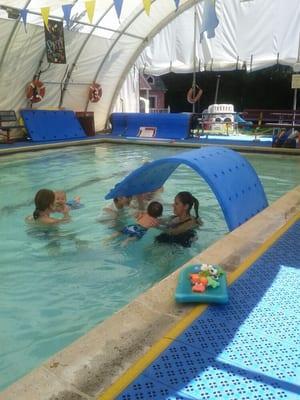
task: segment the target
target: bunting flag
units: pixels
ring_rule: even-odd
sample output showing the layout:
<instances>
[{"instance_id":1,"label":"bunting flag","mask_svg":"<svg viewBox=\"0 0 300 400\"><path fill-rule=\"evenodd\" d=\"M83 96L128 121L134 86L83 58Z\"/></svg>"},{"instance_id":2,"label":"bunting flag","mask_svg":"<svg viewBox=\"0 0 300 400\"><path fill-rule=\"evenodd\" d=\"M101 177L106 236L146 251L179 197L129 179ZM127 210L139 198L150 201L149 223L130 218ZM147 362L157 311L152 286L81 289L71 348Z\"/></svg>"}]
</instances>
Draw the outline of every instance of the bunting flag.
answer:
<instances>
[{"instance_id":1,"label":"bunting flag","mask_svg":"<svg viewBox=\"0 0 300 400\"><path fill-rule=\"evenodd\" d=\"M146 13L149 17L150 14L151 0L143 0L144 8L146 12Z\"/></svg>"},{"instance_id":2,"label":"bunting flag","mask_svg":"<svg viewBox=\"0 0 300 400\"><path fill-rule=\"evenodd\" d=\"M176 10L177 10L179 6L180 0L174 0L175 2Z\"/></svg>"},{"instance_id":3,"label":"bunting flag","mask_svg":"<svg viewBox=\"0 0 300 400\"><path fill-rule=\"evenodd\" d=\"M114 0L114 4L118 18L120 18L122 8L123 2L123 0Z\"/></svg>"},{"instance_id":4,"label":"bunting flag","mask_svg":"<svg viewBox=\"0 0 300 400\"><path fill-rule=\"evenodd\" d=\"M41 12L44 23L47 29L48 29L48 19L50 11L50 7L43 7L42 9L41 7Z\"/></svg>"},{"instance_id":5,"label":"bunting flag","mask_svg":"<svg viewBox=\"0 0 300 400\"><path fill-rule=\"evenodd\" d=\"M67 5L62 5L62 7L64 15L64 20L65 18L67 28L69 29L70 21L71 12L73 5L71 4L65 4Z\"/></svg>"},{"instance_id":6,"label":"bunting flag","mask_svg":"<svg viewBox=\"0 0 300 400\"><path fill-rule=\"evenodd\" d=\"M25 32L27 33L26 25L27 21L27 17L28 11L27 9L21 9L20 12L20 16L23 21L24 25Z\"/></svg>"},{"instance_id":7,"label":"bunting flag","mask_svg":"<svg viewBox=\"0 0 300 400\"><path fill-rule=\"evenodd\" d=\"M92 24L95 8L95 1L97 0L88 0L90 1L85 1L85 5L89 20L91 24Z\"/></svg>"},{"instance_id":8,"label":"bunting flag","mask_svg":"<svg viewBox=\"0 0 300 400\"><path fill-rule=\"evenodd\" d=\"M219 25L219 21L216 14L215 7L215 0L204 0L204 6L203 17L202 26L200 32L200 43L203 39L205 30L207 33L207 38L211 38L215 36L215 28Z\"/></svg>"}]
</instances>

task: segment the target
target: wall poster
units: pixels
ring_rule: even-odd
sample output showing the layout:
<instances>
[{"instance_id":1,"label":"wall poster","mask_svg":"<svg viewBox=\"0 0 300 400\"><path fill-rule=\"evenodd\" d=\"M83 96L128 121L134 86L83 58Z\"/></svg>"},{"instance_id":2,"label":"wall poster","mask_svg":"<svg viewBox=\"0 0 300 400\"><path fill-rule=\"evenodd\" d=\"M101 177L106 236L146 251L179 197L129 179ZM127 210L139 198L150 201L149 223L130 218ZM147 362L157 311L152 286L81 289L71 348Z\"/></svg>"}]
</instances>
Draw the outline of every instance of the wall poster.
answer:
<instances>
[{"instance_id":1,"label":"wall poster","mask_svg":"<svg viewBox=\"0 0 300 400\"><path fill-rule=\"evenodd\" d=\"M48 29L44 25L45 37L45 43L46 47L47 59L49 63L66 64L65 46L64 41L64 35L63 22L54 20L48 19Z\"/></svg>"}]
</instances>

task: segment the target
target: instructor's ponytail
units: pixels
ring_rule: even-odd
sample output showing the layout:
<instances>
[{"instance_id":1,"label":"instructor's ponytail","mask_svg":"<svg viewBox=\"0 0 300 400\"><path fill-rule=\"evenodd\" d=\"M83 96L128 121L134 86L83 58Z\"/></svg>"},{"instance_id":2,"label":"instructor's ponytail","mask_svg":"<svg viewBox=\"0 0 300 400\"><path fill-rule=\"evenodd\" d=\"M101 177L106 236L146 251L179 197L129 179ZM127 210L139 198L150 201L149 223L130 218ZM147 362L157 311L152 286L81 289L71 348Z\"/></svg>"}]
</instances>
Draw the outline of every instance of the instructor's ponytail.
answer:
<instances>
[{"instance_id":1,"label":"instructor's ponytail","mask_svg":"<svg viewBox=\"0 0 300 400\"><path fill-rule=\"evenodd\" d=\"M195 213L196 218L198 221L199 217L199 201L193 196L192 195L193 202Z\"/></svg>"}]
</instances>

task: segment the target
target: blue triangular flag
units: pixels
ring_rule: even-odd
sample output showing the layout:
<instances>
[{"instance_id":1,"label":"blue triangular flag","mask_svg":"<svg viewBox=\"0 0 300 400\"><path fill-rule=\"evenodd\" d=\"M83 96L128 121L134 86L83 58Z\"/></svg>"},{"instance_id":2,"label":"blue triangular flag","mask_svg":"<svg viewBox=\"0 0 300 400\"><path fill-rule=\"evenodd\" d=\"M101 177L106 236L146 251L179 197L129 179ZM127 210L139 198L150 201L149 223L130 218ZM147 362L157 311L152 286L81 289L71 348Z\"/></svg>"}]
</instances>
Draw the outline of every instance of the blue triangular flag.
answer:
<instances>
[{"instance_id":1,"label":"blue triangular flag","mask_svg":"<svg viewBox=\"0 0 300 400\"><path fill-rule=\"evenodd\" d=\"M21 9L20 11L20 15L22 19L24 24L25 32L27 33L26 25L27 21L27 17L28 11L27 9Z\"/></svg>"},{"instance_id":2,"label":"blue triangular flag","mask_svg":"<svg viewBox=\"0 0 300 400\"><path fill-rule=\"evenodd\" d=\"M215 1L213 0L205 0L204 6L202 26L200 32L200 42L202 41L204 34L205 30L207 33L207 38L211 38L215 36L215 28L219 25L219 21L216 14L215 7Z\"/></svg>"},{"instance_id":3,"label":"blue triangular flag","mask_svg":"<svg viewBox=\"0 0 300 400\"><path fill-rule=\"evenodd\" d=\"M122 8L123 2L123 0L114 0L114 4L118 18L120 18Z\"/></svg>"},{"instance_id":4,"label":"blue triangular flag","mask_svg":"<svg viewBox=\"0 0 300 400\"><path fill-rule=\"evenodd\" d=\"M175 1L176 11L178 9L180 0L173 0Z\"/></svg>"},{"instance_id":5,"label":"blue triangular flag","mask_svg":"<svg viewBox=\"0 0 300 400\"><path fill-rule=\"evenodd\" d=\"M67 27L69 28L69 27L71 12L73 5L71 4L65 4L67 5L62 5L63 12L64 14L64 18L66 22Z\"/></svg>"}]
</instances>

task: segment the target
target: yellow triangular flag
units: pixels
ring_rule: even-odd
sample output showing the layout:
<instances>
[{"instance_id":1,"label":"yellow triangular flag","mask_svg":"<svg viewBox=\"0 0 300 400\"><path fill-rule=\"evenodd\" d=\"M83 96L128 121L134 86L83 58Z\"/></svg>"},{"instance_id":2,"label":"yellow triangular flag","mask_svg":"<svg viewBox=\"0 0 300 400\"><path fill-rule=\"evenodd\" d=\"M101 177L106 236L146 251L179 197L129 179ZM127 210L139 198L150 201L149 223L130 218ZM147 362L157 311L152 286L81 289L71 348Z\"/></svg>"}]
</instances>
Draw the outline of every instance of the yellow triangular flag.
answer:
<instances>
[{"instance_id":1,"label":"yellow triangular flag","mask_svg":"<svg viewBox=\"0 0 300 400\"><path fill-rule=\"evenodd\" d=\"M148 16L150 15L151 0L143 0L144 6L144 8Z\"/></svg>"},{"instance_id":2,"label":"yellow triangular flag","mask_svg":"<svg viewBox=\"0 0 300 400\"><path fill-rule=\"evenodd\" d=\"M42 9L41 7L41 12L44 23L48 31L48 19L50 11L50 7L43 7Z\"/></svg>"},{"instance_id":3,"label":"yellow triangular flag","mask_svg":"<svg viewBox=\"0 0 300 400\"><path fill-rule=\"evenodd\" d=\"M88 0L90 1L85 1L85 5L89 20L91 24L92 24L95 8L95 0Z\"/></svg>"}]
</instances>

